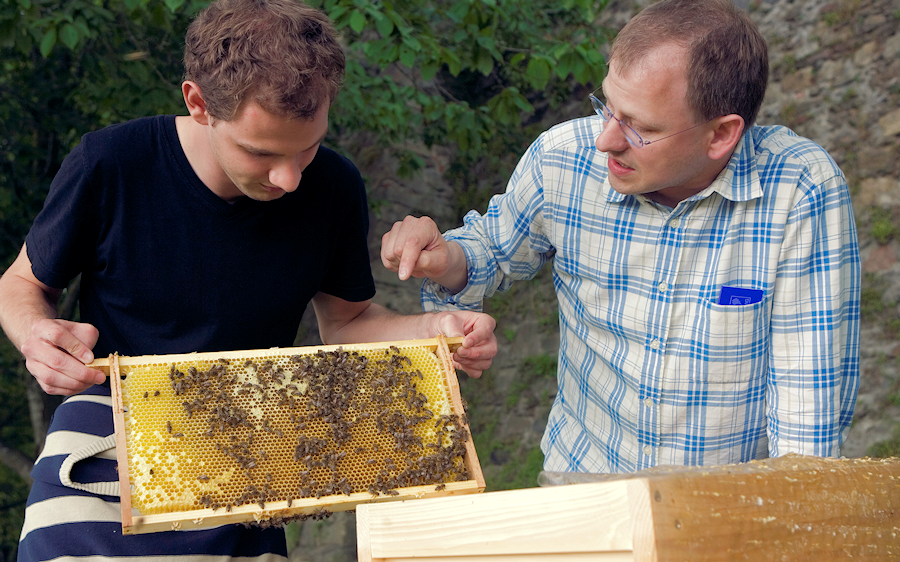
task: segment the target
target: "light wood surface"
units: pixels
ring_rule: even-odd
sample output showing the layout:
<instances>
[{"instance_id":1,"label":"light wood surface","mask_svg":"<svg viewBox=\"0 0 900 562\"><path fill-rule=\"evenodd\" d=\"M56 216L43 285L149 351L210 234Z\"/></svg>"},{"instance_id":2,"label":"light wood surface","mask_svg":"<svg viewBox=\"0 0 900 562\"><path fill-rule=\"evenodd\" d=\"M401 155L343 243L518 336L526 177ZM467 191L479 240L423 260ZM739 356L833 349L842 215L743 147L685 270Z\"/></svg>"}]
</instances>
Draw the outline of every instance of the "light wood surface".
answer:
<instances>
[{"instance_id":1,"label":"light wood surface","mask_svg":"<svg viewBox=\"0 0 900 562\"><path fill-rule=\"evenodd\" d=\"M164 355L118 356L119 364L123 366L140 365L157 362L177 362L195 360L198 356L210 358L214 360L219 358L234 360L258 357L264 357L268 354L273 355L280 355L298 353L307 353L320 350L330 352L339 349L351 351L363 351L377 349L383 349L390 345L398 347L426 347L437 350L439 338L351 344L330 345L284 348L273 348L262 350L249 350L175 354ZM97 358L86 366L100 370L108 376L110 371L111 361L109 357ZM449 351L455 351L462 343L463 337L444 338Z\"/></svg>"},{"instance_id":2,"label":"light wood surface","mask_svg":"<svg viewBox=\"0 0 900 562\"><path fill-rule=\"evenodd\" d=\"M805 562L900 560L900 459L835 459L789 455L777 459L705 468L663 467L630 475L598 476L597 482L481 494L474 496L357 507L358 562L480 562L513 560L573 562L583 560L632 560L640 562L696 561Z\"/></svg>"}]
</instances>

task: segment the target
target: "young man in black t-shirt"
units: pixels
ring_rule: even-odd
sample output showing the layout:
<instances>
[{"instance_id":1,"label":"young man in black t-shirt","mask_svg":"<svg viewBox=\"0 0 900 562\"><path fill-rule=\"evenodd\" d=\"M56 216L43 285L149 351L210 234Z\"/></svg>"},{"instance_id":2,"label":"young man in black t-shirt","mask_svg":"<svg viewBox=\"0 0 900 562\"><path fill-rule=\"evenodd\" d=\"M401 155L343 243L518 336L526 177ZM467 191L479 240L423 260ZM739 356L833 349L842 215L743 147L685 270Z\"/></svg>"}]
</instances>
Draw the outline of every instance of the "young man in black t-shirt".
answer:
<instances>
[{"instance_id":1,"label":"young man in black t-shirt","mask_svg":"<svg viewBox=\"0 0 900 562\"><path fill-rule=\"evenodd\" d=\"M109 390L102 372L85 367L93 358L113 352L136 355L290 346L308 302L312 302L324 344L428 338L443 334L466 336L453 361L472 376L479 376L497 352L491 317L463 311L401 317L370 301L375 293L367 249L368 212L364 187L358 171L348 160L320 146L328 130L328 111L344 75L344 57L330 21L317 11L292 0L220 0L202 12L187 33L182 91L189 115L144 118L88 134L66 159L17 259L0 279L0 322L8 337L24 355L29 370L47 393L75 395L58 409L43 454L36 464L20 547L20 560L39 560L67 556L121 557L194 555L280 559L287 555L281 531L228 527L188 533L122 537L116 496L109 483L116 480L114 460L101 453L73 466L65 461L80 451L100 449L112 432ZM54 308L64 286L81 273L80 323L57 319Z\"/></svg>"}]
</instances>

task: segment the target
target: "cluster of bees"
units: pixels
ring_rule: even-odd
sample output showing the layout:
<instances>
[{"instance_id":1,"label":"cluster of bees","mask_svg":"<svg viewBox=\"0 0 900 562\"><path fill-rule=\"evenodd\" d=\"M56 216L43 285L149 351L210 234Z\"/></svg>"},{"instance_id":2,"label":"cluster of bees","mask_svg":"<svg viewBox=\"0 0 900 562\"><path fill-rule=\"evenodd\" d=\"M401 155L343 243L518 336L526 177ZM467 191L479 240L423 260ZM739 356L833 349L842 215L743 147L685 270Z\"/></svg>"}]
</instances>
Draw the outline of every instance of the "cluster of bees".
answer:
<instances>
[{"instance_id":1,"label":"cluster of bees","mask_svg":"<svg viewBox=\"0 0 900 562\"><path fill-rule=\"evenodd\" d=\"M160 446L167 454L144 455L137 469L131 467L133 483L146 486L146 495L187 497L193 506L176 505L178 500L157 510L177 511L194 508L231 509L236 506L286 501L289 508L296 498L318 498L359 493L399 495L399 488L433 485L439 491L449 482L469 480L464 460L468 437L465 420L451 411L438 362L439 381L428 371L434 367L414 347L406 351L415 361L395 347L362 353L340 349L257 361L231 362L223 358L204 366L168 365L168 389L143 391L143 401L167 400L171 407ZM172 493L169 480L192 489L193 493ZM258 524L268 526L294 519L278 517ZM164 458L189 459L164 463L153 462ZM323 507L315 518L328 516Z\"/></svg>"}]
</instances>

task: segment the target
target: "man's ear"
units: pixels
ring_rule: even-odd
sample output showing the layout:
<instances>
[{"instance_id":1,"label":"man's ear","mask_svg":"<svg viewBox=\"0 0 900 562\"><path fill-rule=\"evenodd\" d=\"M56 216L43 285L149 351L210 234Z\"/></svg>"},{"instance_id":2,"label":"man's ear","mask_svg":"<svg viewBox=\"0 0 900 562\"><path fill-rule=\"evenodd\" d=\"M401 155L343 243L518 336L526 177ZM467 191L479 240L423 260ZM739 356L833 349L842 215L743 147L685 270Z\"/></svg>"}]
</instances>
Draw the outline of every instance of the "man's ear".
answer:
<instances>
[{"instance_id":1,"label":"man's ear","mask_svg":"<svg viewBox=\"0 0 900 562\"><path fill-rule=\"evenodd\" d=\"M712 123L714 126L712 139L708 148L708 155L710 159L717 160L730 156L738 143L744 131L744 119L740 116L735 114L731 114L715 118Z\"/></svg>"},{"instance_id":2,"label":"man's ear","mask_svg":"<svg viewBox=\"0 0 900 562\"><path fill-rule=\"evenodd\" d=\"M199 85L191 81L185 81L182 85L182 91L184 100L190 116L199 124L204 125L211 125L211 118L206 109L206 103L203 97Z\"/></svg>"}]
</instances>

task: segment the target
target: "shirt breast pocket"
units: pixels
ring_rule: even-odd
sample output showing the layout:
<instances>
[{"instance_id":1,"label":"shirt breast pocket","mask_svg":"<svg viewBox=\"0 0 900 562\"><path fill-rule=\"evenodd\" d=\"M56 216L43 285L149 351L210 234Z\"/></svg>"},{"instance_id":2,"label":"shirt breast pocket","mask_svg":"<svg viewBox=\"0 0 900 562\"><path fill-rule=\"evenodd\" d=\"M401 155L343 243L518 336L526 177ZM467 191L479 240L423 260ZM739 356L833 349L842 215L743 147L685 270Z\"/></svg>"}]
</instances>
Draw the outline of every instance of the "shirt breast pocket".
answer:
<instances>
[{"instance_id":1,"label":"shirt breast pocket","mask_svg":"<svg viewBox=\"0 0 900 562\"><path fill-rule=\"evenodd\" d=\"M733 384L747 383L764 376L767 371L768 351L768 329L766 302L764 298L761 302L741 306L721 305L708 300L703 303L700 319L695 331L695 343L696 347L691 355L698 360L691 367L691 372L708 383Z\"/></svg>"}]
</instances>

